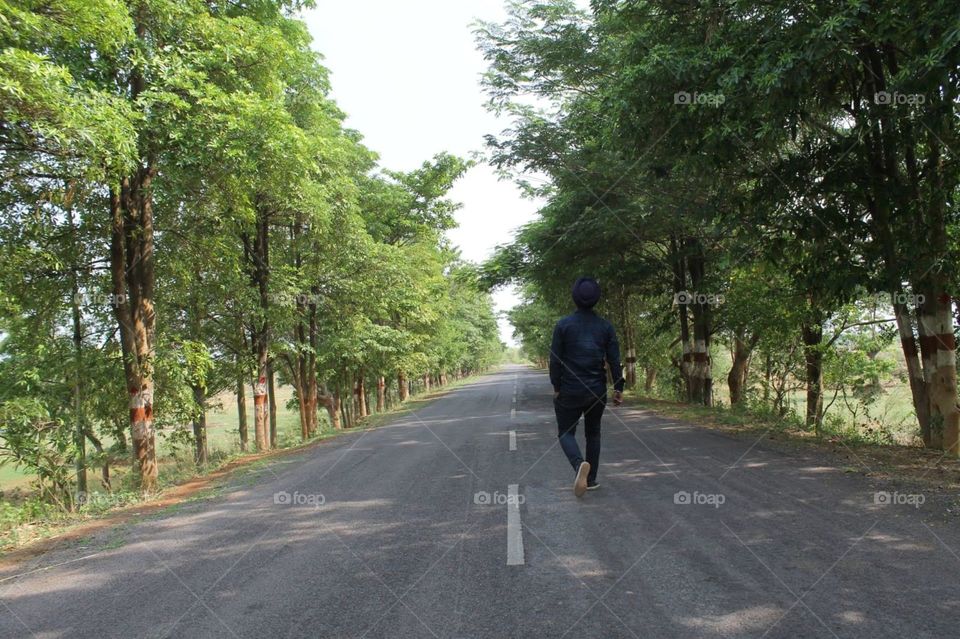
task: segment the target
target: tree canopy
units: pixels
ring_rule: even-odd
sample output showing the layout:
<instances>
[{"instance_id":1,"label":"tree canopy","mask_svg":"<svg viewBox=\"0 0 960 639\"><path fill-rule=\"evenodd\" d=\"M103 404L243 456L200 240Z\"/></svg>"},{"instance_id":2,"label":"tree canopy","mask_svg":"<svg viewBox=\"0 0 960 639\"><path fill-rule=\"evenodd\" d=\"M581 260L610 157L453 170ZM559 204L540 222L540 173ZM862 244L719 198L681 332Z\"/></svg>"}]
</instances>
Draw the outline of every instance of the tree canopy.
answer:
<instances>
[{"instance_id":1,"label":"tree canopy","mask_svg":"<svg viewBox=\"0 0 960 639\"><path fill-rule=\"evenodd\" d=\"M960 413L957 406L955 334L956 330L957 144L960 49L955 6L948 2L907 2L889 6L868 2L678 2L595 0L586 11L568 0L516 0L505 23L477 24L478 43L489 64L486 82L491 110L513 118L513 127L489 139L491 162L547 200L538 217L482 269L487 285L521 282L527 301L512 316L527 354L540 361L547 357L549 322L569 306L567 287L578 275L595 275L608 292L602 307L624 337L628 381L636 384L636 364L647 370L647 391L658 377L685 400L714 403L713 371L720 346L729 351L729 401L789 412L789 386L798 381L806 392L805 426L820 434L828 410L823 396L851 389L833 366L852 366L851 350L867 354L856 370L867 373L883 345L900 336L900 364L911 395L919 441L960 455ZM530 171L546 176L546 184L531 186ZM755 355L764 362L760 374L749 366Z\"/></svg>"},{"instance_id":2,"label":"tree canopy","mask_svg":"<svg viewBox=\"0 0 960 639\"><path fill-rule=\"evenodd\" d=\"M316 436L321 428L345 428L418 390L487 368L498 360L502 349L490 298L479 284L475 267L462 261L445 239L458 206L447 194L472 163L441 151L409 173L383 167L329 96L329 77L298 13L302 2L201 2L194 0L54 0L50 2L0 2L0 267L0 454L35 475L45 496L71 508L77 493L87 491L87 467L101 467L103 486L110 488L109 462L131 455L136 486L147 492L157 488L161 442L188 442L198 464L208 463L206 414L225 390L239 397L239 445L244 449L277 447L277 386L292 387L303 440ZM254 397L253 425L248 431L245 402L248 387Z\"/></svg>"}]
</instances>

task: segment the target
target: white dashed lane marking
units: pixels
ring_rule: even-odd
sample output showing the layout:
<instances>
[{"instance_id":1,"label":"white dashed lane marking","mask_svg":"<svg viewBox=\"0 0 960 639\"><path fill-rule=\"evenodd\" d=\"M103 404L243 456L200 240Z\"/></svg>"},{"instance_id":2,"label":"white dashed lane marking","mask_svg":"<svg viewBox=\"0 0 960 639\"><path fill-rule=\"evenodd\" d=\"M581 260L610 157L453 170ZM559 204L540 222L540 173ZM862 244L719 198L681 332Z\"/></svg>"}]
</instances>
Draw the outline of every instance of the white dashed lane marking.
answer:
<instances>
[{"instance_id":1,"label":"white dashed lane marking","mask_svg":"<svg viewBox=\"0 0 960 639\"><path fill-rule=\"evenodd\" d=\"M522 565L525 563L521 523L519 505L519 488L518 484L509 484L508 489L507 512L507 565Z\"/></svg>"}]
</instances>

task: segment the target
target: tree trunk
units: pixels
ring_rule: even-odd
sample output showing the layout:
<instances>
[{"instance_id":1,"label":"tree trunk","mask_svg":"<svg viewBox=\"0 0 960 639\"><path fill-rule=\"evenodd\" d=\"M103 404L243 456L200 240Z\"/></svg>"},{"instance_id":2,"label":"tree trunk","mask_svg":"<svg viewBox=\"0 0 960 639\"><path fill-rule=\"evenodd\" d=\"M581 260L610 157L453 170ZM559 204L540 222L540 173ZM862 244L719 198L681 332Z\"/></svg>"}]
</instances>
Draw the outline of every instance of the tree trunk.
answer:
<instances>
[{"instance_id":1,"label":"tree trunk","mask_svg":"<svg viewBox=\"0 0 960 639\"><path fill-rule=\"evenodd\" d=\"M252 386L254 407L254 426L257 451L267 450L269 446L268 401L267 372L267 353L257 353L257 376Z\"/></svg>"},{"instance_id":2,"label":"tree trunk","mask_svg":"<svg viewBox=\"0 0 960 639\"><path fill-rule=\"evenodd\" d=\"M366 397L365 383L362 371L357 376L355 390L357 403L358 415L361 418L368 416Z\"/></svg>"},{"instance_id":3,"label":"tree trunk","mask_svg":"<svg viewBox=\"0 0 960 639\"><path fill-rule=\"evenodd\" d=\"M635 387L637 382L637 375L635 339L631 314L629 295L626 290L626 287L621 286L620 290L621 310L622 342L624 350L624 373L625 387L631 389Z\"/></svg>"},{"instance_id":4,"label":"tree trunk","mask_svg":"<svg viewBox=\"0 0 960 639\"><path fill-rule=\"evenodd\" d=\"M190 374L190 383L194 405L194 415L192 421L194 437L194 456L195 462L199 467L207 464L209 456L207 440L207 416L206 411L207 389L205 379L194 373ZM194 272L194 283L187 295L187 306L185 310L189 329L189 337L199 343L203 340L202 320L203 316L202 305L198 292L203 287L203 273L197 265Z\"/></svg>"},{"instance_id":5,"label":"tree trunk","mask_svg":"<svg viewBox=\"0 0 960 639\"><path fill-rule=\"evenodd\" d=\"M897 303L894 307L894 312L901 341L902 350L906 364L913 403L920 428L922 441L926 447L931 447L930 406L926 382L915 335L913 319L909 310L905 304Z\"/></svg>"},{"instance_id":6,"label":"tree trunk","mask_svg":"<svg viewBox=\"0 0 960 639\"><path fill-rule=\"evenodd\" d=\"M932 128L928 127L927 152L928 179L930 192L925 209L926 245L922 247L930 267L926 269L919 286L913 287L925 296L919 310L920 344L929 403L930 445L942 449L953 458L960 455L960 409L957 403L956 349L952 311L952 299L948 292L949 276L939 262L949 259L946 201L955 192L955 187L944 184L944 170L941 146L945 133L941 130L943 119L932 120Z\"/></svg>"},{"instance_id":7,"label":"tree trunk","mask_svg":"<svg viewBox=\"0 0 960 639\"><path fill-rule=\"evenodd\" d=\"M377 398L376 409L379 414L386 410L386 384L383 376L378 376L377 381Z\"/></svg>"},{"instance_id":8,"label":"tree trunk","mask_svg":"<svg viewBox=\"0 0 960 639\"><path fill-rule=\"evenodd\" d=\"M352 382L348 382L344 385L351 387L352 391L349 400L342 403L345 419L345 423L348 428L352 428L355 424L354 420L356 412L356 398L355 389L352 388L353 386Z\"/></svg>"},{"instance_id":9,"label":"tree trunk","mask_svg":"<svg viewBox=\"0 0 960 639\"><path fill-rule=\"evenodd\" d=\"M749 362L756 339L749 342L739 335L735 335L731 370L729 371L727 379L729 389L731 406L741 404L743 399L749 370Z\"/></svg>"},{"instance_id":10,"label":"tree trunk","mask_svg":"<svg viewBox=\"0 0 960 639\"><path fill-rule=\"evenodd\" d=\"M348 394L345 396L340 396L340 400L338 404L340 412L341 423L345 429L349 429L351 426L349 419L348 406L352 401L352 394Z\"/></svg>"},{"instance_id":11,"label":"tree trunk","mask_svg":"<svg viewBox=\"0 0 960 639\"><path fill-rule=\"evenodd\" d=\"M78 273L80 253L74 214L72 206L76 190L76 181L70 181L66 186L63 205L66 212L71 234L70 239L72 251L71 286L71 301L74 356L73 386L74 438L76 449L75 467L76 471L76 500L85 499L88 489L86 459L85 414L83 401L84 393L83 335L80 303L80 286Z\"/></svg>"},{"instance_id":12,"label":"tree trunk","mask_svg":"<svg viewBox=\"0 0 960 639\"><path fill-rule=\"evenodd\" d=\"M257 448L261 451L266 450L270 444L268 394L268 369L270 334L269 311L269 226L267 210L258 202L256 209L255 236L252 242L246 233L240 235L244 245L244 254L252 284L257 290L259 297L260 316L254 319L255 328L251 337L256 364L255 379L253 386L254 408L254 426Z\"/></svg>"},{"instance_id":13,"label":"tree trunk","mask_svg":"<svg viewBox=\"0 0 960 639\"><path fill-rule=\"evenodd\" d=\"M926 120L923 146L927 161L921 166L916 155L920 133L915 133L910 120L894 127L890 111L881 109L872 123L870 144L866 146L865 172L874 193L868 205L885 266L887 283L891 293L899 292L905 271L909 272L913 292L924 296L918 310L917 332L919 339L920 362L918 366L912 323L904 309L895 310L911 384L911 392L924 443L928 447L941 448L955 456L960 452L957 441L960 422L957 405L955 346L947 283L943 263L951 259L947 221L948 204L955 194L956 186L951 173L949 182L945 182L945 170L952 170L941 155L945 141L955 137L953 111L942 106L955 104L957 97L952 85L947 84L943 94L930 96L939 104L935 116ZM886 68L895 76L895 53L876 46L865 48L863 58L865 96L886 89ZM909 217L910 228L896 227L892 223ZM910 266L904 267L904 255L908 257Z\"/></svg>"},{"instance_id":14,"label":"tree trunk","mask_svg":"<svg viewBox=\"0 0 960 639\"><path fill-rule=\"evenodd\" d=\"M245 384L242 371L238 375L236 386L236 395L238 418L238 426L240 442L240 449L244 452L248 450L248 425L245 396Z\"/></svg>"},{"instance_id":15,"label":"tree trunk","mask_svg":"<svg viewBox=\"0 0 960 639\"><path fill-rule=\"evenodd\" d=\"M336 430L340 430L339 415L335 409L335 401L333 395L326 393L319 396L319 405L322 405L326 411L328 420L332 429Z\"/></svg>"},{"instance_id":16,"label":"tree trunk","mask_svg":"<svg viewBox=\"0 0 960 639\"><path fill-rule=\"evenodd\" d=\"M645 376L644 391L647 395L651 394L656 381L657 375L657 369L653 367L647 367L645 370Z\"/></svg>"},{"instance_id":17,"label":"tree trunk","mask_svg":"<svg viewBox=\"0 0 960 639\"><path fill-rule=\"evenodd\" d=\"M268 359L267 366L267 381L269 405L269 436L270 448L276 448L278 439L277 426L277 408L275 382L275 378L272 359Z\"/></svg>"},{"instance_id":18,"label":"tree trunk","mask_svg":"<svg viewBox=\"0 0 960 639\"><path fill-rule=\"evenodd\" d=\"M111 221L110 264L114 314L118 324L125 379L129 400L129 420L132 442L134 471L144 494L156 490L158 473L153 408L156 318L154 304L155 272L154 231L152 181L158 172L152 153L141 153L132 172L122 177L117 184L111 185L109 201ZM148 87L140 64L133 64L125 74L129 103L134 104ZM134 13L134 33L141 43L148 39L146 16L144 10Z\"/></svg>"},{"instance_id":19,"label":"tree trunk","mask_svg":"<svg viewBox=\"0 0 960 639\"><path fill-rule=\"evenodd\" d=\"M306 347L306 331L304 319L306 306L298 296L296 306L298 321L294 324L293 337L297 348L294 356L284 356L284 360L288 365L291 380L298 403L298 413L301 429L301 441L305 441L310 437L311 427L309 415L310 411L310 400L307 389L307 359L305 351ZM296 255L298 269L300 265L299 252Z\"/></svg>"},{"instance_id":20,"label":"tree trunk","mask_svg":"<svg viewBox=\"0 0 960 639\"><path fill-rule=\"evenodd\" d=\"M294 339L298 347L295 359L290 365L292 378L296 384L301 425L301 436L304 441L315 434L318 429L318 390L316 372L317 332L317 307L316 302L319 291L318 287L311 287L308 294L298 295L296 302L297 320L294 325ZM303 273L302 233L304 226L303 214L298 212L291 229L294 251L294 266L299 277L306 277Z\"/></svg>"},{"instance_id":21,"label":"tree trunk","mask_svg":"<svg viewBox=\"0 0 960 639\"><path fill-rule=\"evenodd\" d=\"M327 411L328 416L331 426L334 430L342 430L342 425L340 417L339 394L335 392L324 392L319 398L320 403L324 406Z\"/></svg>"},{"instance_id":22,"label":"tree trunk","mask_svg":"<svg viewBox=\"0 0 960 639\"><path fill-rule=\"evenodd\" d=\"M397 377L398 385L399 401L403 402L407 400L409 396L409 390L406 377L403 372L399 372Z\"/></svg>"},{"instance_id":23,"label":"tree trunk","mask_svg":"<svg viewBox=\"0 0 960 639\"><path fill-rule=\"evenodd\" d=\"M114 313L118 322L125 377L129 396L129 412L134 468L144 494L156 490L158 473L153 408L155 345L153 218L151 183L156 169L149 163L138 168L133 175L123 178L119 189L111 188L110 203L112 221L111 236L111 276Z\"/></svg>"},{"instance_id":24,"label":"tree trunk","mask_svg":"<svg viewBox=\"0 0 960 639\"><path fill-rule=\"evenodd\" d=\"M307 399L308 418L307 423L308 426L307 430L308 438L313 436L319 431L318 402L318 392L315 377L312 383L308 384Z\"/></svg>"},{"instance_id":25,"label":"tree trunk","mask_svg":"<svg viewBox=\"0 0 960 639\"><path fill-rule=\"evenodd\" d=\"M772 373L772 358L770 353L766 353L765 356L764 377L765 381L763 391L763 400L765 403L769 401L772 382L773 378Z\"/></svg>"},{"instance_id":26,"label":"tree trunk","mask_svg":"<svg viewBox=\"0 0 960 639\"><path fill-rule=\"evenodd\" d=\"M73 406L75 414L74 434L77 451L75 463L76 471L76 489L78 497L85 498L88 488L86 461L85 413L83 404L84 388L83 382L84 368L83 359L82 328L79 297L80 293L75 269L73 273L72 298L74 361ZM72 210L70 216L71 228L73 224Z\"/></svg>"},{"instance_id":27,"label":"tree trunk","mask_svg":"<svg viewBox=\"0 0 960 639\"><path fill-rule=\"evenodd\" d=\"M337 392L338 406L340 411L342 424L344 428L350 428L352 425L351 421L350 408L354 400L352 382L343 380L341 375L341 380L337 386ZM349 388L350 390L344 398L344 391Z\"/></svg>"},{"instance_id":28,"label":"tree trunk","mask_svg":"<svg viewBox=\"0 0 960 639\"><path fill-rule=\"evenodd\" d=\"M679 240L675 237L671 237L671 255L673 270L673 287L679 320L681 352L679 363L680 374L684 384L687 401L694 401L693 372L693 348L689 328L688 300L689 296L686 290L686 273L685 262L680 250Z\"/></svg>"},{"instance_id":29,"label":"tree trunk","mask_svg":"<svg viewBox=\"0 0 960 639\"><path fill-rule=\"evenodd\" d=\"M207 464L209 456L207 440L206 395L204 388L198 385L192 386L193 395L193 399L196 406L197 414L193 421L193 428L195 444L195 462L201 466Z\"/></svg>"},{"instance_id":30,"label":"tree trunk","mask_svg":"<svg viewBox=\"0 0 960 639\"><path fill-rule=\"evenodd\" d=\"M628 389L634 388L637 383L637 359L635 346L633 340L633 331L628 326L625 330L625 334L627 338L627 342L625 364L625 384Z\"/></svg>"},{"instance_id":31,"label":"tree trunk","mask_svg":"<svg viewBox=\"0 0 960 639\"><path fill-rule=\"evenodd\" d=\"M925 298L920 308L921 350L924 354L924 369L929 402L930 436L930 445L935 448L941 448L955 458L960 452L958 437L960 433L960 415L957 404L956 350L951 309L951 298L945 291L946 277L941 273L935 273L929 276L930 288L924 292Z\"/></svg>"},{"instance_id":32,"label":"tree trunk","mask_svg":"<svg viewBox=\"0 0 960 639\"><path fill-rule=\"evenodd\" d=\"M98 456L102 460L101 473L101 483L104 488L109 491L112 489L110 478L110 460L108 455L106 455L101 441L95 435L88 426L84 433L85 437L93 444Z\"/></svg>"},{"instance_id":33,"label":"tree trunk","mask_svg":"<svg viewBox=\"0 0 960 639\"><path fill-rule=\"evenodd\" d=\"M298 412L301 428L301 440L306 441L309 437L308 410L307 403L307 399L304 392L304 386L301 373L297 372L292 375L292 382L294 387L294 391L298 402Z\"/></svg>"},{"instance_id":34,"label":"tree trunk","mask_svg":"<svg viewBox=\"0 0 960 639\"><path fill-rule=\"evenodd\" d=\"M318 330L316 296L319 290L315 287L310 290L314 293L308 306L308 341L310 349L306 357L306 390L308 417L308 435L312 437L316 434L319 428L318 419L318 397L319 393L317 376L316 355L318 348Z\"/></svg>"},{"instance_id":35,"label":"tree trunk","mask_svg":"<svg viewBox=\"0 0 960 639\"><path fill-rule=\"evenodd\" d=\"M803 341L804 345L806 389L806 416L805 421L807 428L812 427L819 438L822 421L823 396L822 391L823 376L822 363L823 356L822 347L822 326L819 322L805 321L802 327Z\"/></svg>"},{"instance_id":36,"label":"tree trunk","mask_svg":"<svg viewBox=\"0 0 960 639\"><path fill-rule=\"evenodd\" d=\"M708 299L704 299L705 269L705 258L702 245L699 239L690 237L685 240L688 269L693 290L690 294L695 296L691 305L693 313L693 335L690 371L690 401L708 406L712 405L712 362L709 354L711 331L711 312Z\"/></svg>"}]
</instances>

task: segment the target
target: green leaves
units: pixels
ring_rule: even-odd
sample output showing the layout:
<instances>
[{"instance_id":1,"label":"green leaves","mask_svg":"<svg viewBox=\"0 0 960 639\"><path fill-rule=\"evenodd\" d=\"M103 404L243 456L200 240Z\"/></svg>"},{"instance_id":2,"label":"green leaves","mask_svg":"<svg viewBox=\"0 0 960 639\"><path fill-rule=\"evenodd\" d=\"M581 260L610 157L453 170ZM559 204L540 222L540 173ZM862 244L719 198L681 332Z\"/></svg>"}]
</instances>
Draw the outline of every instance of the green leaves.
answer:
<instances>
[{"instance_id":1,"label":"green leaves","mask_svg":"<svg viewBox=\"0 0 960 639\"><path fill-rule=\"evenodd\" d=\"M813 335L825 327L858 322L846 308L868 291L949 290L940 300L956 299L960 284L956 263L957 218L951 212L960 183L955 150L960 148L960 120L957 116L960 57L955 7L946 2L903 2L880 7L866 1L741 3L594 0L589 15L564 2L515 1L504 24L479 26L480 48L491 67L484 79L493 110L514 118L511 128L489 139L491 162L526 186L533 172L548 182L536 191L547 200L538 219L525 227L483 267L487 285L522 282L526 303L510 316L530 355L544 358L545 330L569 305L566 288L576 276L589 273L612 285L618 296L602 311L612 313L621 333L637 332L637 343L674 354L678 374L686 376L679 351L691 324L696 339L707 343L715 334L740 353L741 374L755 345L768 363L764 392L781 411L791 384L801 379L817 396L820 384L799 367L801 325ZM851 330L851 355L842 339L818 352L854 380L886 373L860 357L870 348L854 339L864 331ZM709 308L671 306L673 292L693 278L703 293L726 295L726 303ZM900 317L910 334L922 335L924 320L913 307ZM905 347L905 356L921 368L916 353ZM644 306L638 317L631 300Z\"/></svg>"},{"instance_id":2,"label":"green leaves","mask_svg":"<svg viewBox=\"0 0 960 639\"><path fill-rule=\"evenodd\" d=\"M304 2L197 2L193 0L53 0L46 2L0 0L0 207L0 409L2 456L18 461L61 493L69 488L69 462L83 428L122 444L129 419L127 374L142 363L154 390L153 411L158 429L177 433L166 445L194 436L183 428L191 420L198 432L209 399L252 374L252 352L260 346L285 384L317 372L319 384L335 386L358 375L440 374L492 364L500 349L490 299L473 285L443 236L459 206L448 193L472 162L441 152L410 173L381 168L329 96L329 80L304 23L291 16ZM115 243L110 195L116 195L122 237Z\"/></svg>"}]
</instances>

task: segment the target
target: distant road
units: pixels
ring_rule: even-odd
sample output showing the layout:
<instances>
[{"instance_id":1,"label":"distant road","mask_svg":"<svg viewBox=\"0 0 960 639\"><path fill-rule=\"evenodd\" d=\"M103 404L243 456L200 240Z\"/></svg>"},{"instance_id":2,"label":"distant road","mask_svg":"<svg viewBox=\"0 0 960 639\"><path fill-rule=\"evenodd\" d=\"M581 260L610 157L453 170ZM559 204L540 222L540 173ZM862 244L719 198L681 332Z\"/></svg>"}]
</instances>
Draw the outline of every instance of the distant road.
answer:
<instances>
[{"instance_id":1,"label":"distant road","mask_svg":"<svg viewBox=\"0 0 960 639\"><path fill-rule=\"evenodd\" d=\"M628 408L607 409L599 489L578 501L571 492L573 473L556 444L549 382L544 373L512 365L463 387L383 428L343 436L302 453L280 458L255 475L243 474L217 498L187 504L160 518L101 533L81 546L57 550L0 575L0 637L242 637L515 638L864 637L929 638L958 637L960 529L937 521L906 492L877 493L868 480L816 462Z\"/></svg>"}]
</instances>

